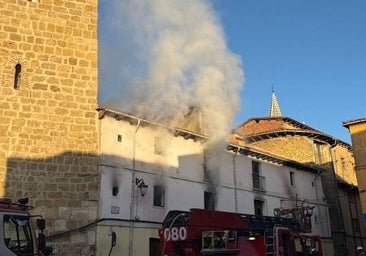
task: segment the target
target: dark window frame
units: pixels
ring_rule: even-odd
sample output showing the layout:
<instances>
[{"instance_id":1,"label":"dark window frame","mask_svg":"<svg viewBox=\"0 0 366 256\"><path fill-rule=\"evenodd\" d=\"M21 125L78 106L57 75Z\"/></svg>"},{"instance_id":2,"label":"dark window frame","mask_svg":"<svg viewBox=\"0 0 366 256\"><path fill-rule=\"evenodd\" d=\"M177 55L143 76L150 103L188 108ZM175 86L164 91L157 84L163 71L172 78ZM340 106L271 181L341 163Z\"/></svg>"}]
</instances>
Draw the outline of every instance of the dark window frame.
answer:
<instances>
[{"instance_id":1,"label":"dark window frame","mask_svg":"<svg viewBox=\"0 0 366 256\"><path fill-rule=\"evenodd\" d=\"M204 209L211 210L215 210L215 194L211 192L208 191L204 191Z\"/></svg>"},{"instance_id":2,"label":"dark window frame","mask_svg":"<svg viewBox=\"0 0 366 256\"><path fill-rule=\"evenodd\" d=\"M165 187L160 185L154 185L153 192L153 206L160 207L165 207Z\"/></svg>"},{"instance_id":3,"label":"dark window frame","mask_svg":"<svg viewBox=\"0 0 366 256\"><path fill-rule=\"evenodd\" d=\"M265 201L258 199L254 199L254 214L259 216L263 216L264 214ZM258 211L259 210L261 211Z\"/></svg>"}]
</instances>

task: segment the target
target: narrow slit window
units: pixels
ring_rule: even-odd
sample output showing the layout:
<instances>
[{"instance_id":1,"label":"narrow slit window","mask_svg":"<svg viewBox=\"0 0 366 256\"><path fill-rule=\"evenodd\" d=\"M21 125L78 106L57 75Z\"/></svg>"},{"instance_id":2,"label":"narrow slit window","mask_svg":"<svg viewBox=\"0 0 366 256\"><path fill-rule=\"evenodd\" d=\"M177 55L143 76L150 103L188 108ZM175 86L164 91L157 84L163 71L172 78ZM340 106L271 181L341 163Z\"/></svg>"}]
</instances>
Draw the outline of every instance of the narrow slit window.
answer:
<instances>
[{"instance_id":1,"label":"narrow slit window","mask_svg":"<svg viewBox=\"0 0 366 256\"><path fill-rule=\"evenodd\" d=\"M20 86L21 74L21 65L19 62L15 67L14 85L14 89L17 90L19 90Z\"/></svg>"},{"instance_id":2,"label":"narrow slit window","mask_svg":"<svg viewBox=\"0 0 366 256\"><path fill-rule=\"evenodd\" d=\"M295 173L290 171L290 182L291 186L295 186Z\"/></svg>"},{"instance_id":3,"label":"narrow slit window","mask_svg":"<svg viewBox=\"0 0 366 256\"><path fill-rule=\"evenodd\" d=\"M117 139L117 141L121 143L123 138L121 134L118 134Z\"/></svg>"}]
</instances>

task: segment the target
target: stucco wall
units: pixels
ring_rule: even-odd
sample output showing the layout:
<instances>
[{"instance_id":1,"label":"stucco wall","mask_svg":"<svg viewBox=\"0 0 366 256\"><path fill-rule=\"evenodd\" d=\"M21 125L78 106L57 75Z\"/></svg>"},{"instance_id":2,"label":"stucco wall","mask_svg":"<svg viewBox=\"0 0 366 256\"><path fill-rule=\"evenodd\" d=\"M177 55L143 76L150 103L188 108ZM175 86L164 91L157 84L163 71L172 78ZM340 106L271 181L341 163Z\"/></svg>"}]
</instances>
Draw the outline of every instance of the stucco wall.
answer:
<instances>
[{"instance_id":1,"label":"stucco wall","mask_svg":"<svg viewBox=\"0 0 366 256\"><path fill-rule=\"evenodd\" d=\"M211 191L216 193L215 210L234 211L241 213L254 214L254 199L259 199L265 202L264 215L274 216L273 209L279 207L292 208L302 204L315 206L313 219L313 233L326 237L330 236L328 208L324 198L320 176L316 173L296 169L263 161L243 155L223 150L216 155L217 170L212 181L204 180L204 159L203 154L205 146L203 142L172 135L160 129L146 125L137 125L138 121L132 124L127 120L118 120L106 115L101 121L101 148L103 161L101 167L101 196L99 208L100 218L118 218L128 223L130 216L132 176L133 170L137 178L142 178L149 187L146 195L142 197L136 188L136 196L133 200L133 217L138 216L137 220L133 223L134 228L146 222L151 224L145 224L146 232L140 237L139 246L148 246L150 237L157 237L157 228L152 227L153 223L158 223L162 221L169 210L188 210L192 208L204 208L204 191ZM261 167L260 174L265 180L265 191L253 190L252 175L252 160L260 162ZM153 185L165 185L165 207L159 207L153 206ZM154 137L164 137L166 144L165 155L154 155ZM112 184L119 184L119 193L116 197L112 196ZM295 185L290 185L290 172L295 172ZM110 211L112 206L119 206L119 214L114 214ZM118 143L118 135L122 136L122 141ZM129 235L122 238L129 241ZM138 250L146 250L141 248L134 248ZM146 233L153 234L148 237ZM120 243L126 244L126 241Z\"/></svg>"}]
</instances>

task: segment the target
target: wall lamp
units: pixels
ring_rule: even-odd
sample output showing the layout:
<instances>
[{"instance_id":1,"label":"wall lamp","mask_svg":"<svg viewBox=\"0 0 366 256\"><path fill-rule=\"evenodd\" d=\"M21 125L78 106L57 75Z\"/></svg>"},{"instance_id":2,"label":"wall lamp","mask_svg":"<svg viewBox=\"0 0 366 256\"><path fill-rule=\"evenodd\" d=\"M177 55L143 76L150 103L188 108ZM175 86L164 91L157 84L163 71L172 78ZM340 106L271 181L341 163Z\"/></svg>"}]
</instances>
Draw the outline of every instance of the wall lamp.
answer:
<instances>
[{"instance_id":1,"label":"wall lamp","mask_svg":"<svg viewBox=\"0 0 366 256\"><path fill-rule=\"evenodd\" d=\"M143 197L147 192L148 185L146 185L143 179L140 179L136 178L135 181L136 186L140 189L141 196Z\"/></svg>"}]
</instances>

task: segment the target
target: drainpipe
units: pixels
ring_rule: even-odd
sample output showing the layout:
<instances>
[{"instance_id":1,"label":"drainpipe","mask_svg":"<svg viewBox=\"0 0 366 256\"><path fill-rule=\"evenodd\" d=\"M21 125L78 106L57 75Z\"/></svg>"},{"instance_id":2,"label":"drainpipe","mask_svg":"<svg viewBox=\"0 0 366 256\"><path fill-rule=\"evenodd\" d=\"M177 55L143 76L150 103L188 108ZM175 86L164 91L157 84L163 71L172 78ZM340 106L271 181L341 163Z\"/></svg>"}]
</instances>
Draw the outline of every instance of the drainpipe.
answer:
<instances>
[{"instance_id":1,"label":"drainpipe","mask_svg":"<svg viewBox=\"0 0 366 256\"><path fill-rule=\"evenodd\" d=\"M129 238L129 255L132 256L133 254L133 240L134 220L134 213L135 193L135 180L136 176L135 172L136 172L135 168L136 160L136 135L138 130L140 126L140 119L138 119L137 125L134 134L133 140L133 144L132 169L132 173L131 190L131 194L130 213L130 219Z\"/></svg>"},{"instance_id":2,"label":"drainpipe","mask_svg":"<svg viewBox=\"0 0 366 256\"><path fill-rule=\"evenodd\" d=\"M314 186L316 194L316 199L319 200L319 195L318 191L317 182L316 182L320 175L320 172L322 171L318 170L316 175L313 181L314 182Z\"/></svg>"},{"instance_id":3,"label":"drainpipe","mask_svg":"<svg viewBox=\"0 0 366 256\"><path fill-rule=\"evenodd\" d=\"M317 205L318 213L319 213L318 220L320 224L320 229L322 236L325 236L323 223L322 219L321 215L322 216L321 206L319 205ZM313 181L314 182L314 186L316 195L316 200L319 201L319 195L318 190L317 181L320 176L321 171L319 170L318 170L316 175ZM324 246L323 250L325 254L326 247ZM325 223L328 225L328 222ZM325 217L327 214L326 212ZM328 232L327 233L328 235Z\"/></svg>"},{"instance_id":4,"label":"drainpipe","mask_svg":"<svg viewBox=\"0 0 366 256\"><path fill-rule=\"evenodd\" d=\"M338 221L337 226L335 231L331 229L333 240L335 232L337 235L337 240L339 240L334 242L338 245L335 249L338 252L334 255L347 255L347 240L345 231L344 226L344 220L343 211L342 213L340 198L339 200L338 185L336 175L336 171L337 167L334 161L336 158L335 146L337 145L337 140L334 140L336 141L332 144L330 146L332 161L332 171L334 182L336 197L336 202L335 202L338 213L338 217L340 218ZM338 244L341 243L343 244Z\"/></svg>"},{"instance_id":5,"label":"drainpipe","mask_svg":"<svg viewBox=\"0 0 366 256\"><path fill-rule=\"evenodd\" d=\"M235 208L235 212L238 213L238 209L237 196L237 188L236 171L236 164L235 159L239 151L239 147L238 147L234 155L233 156L232 162L233 166L233 173L234 189L234 200Z\"/></svg>"}]
</instances>

